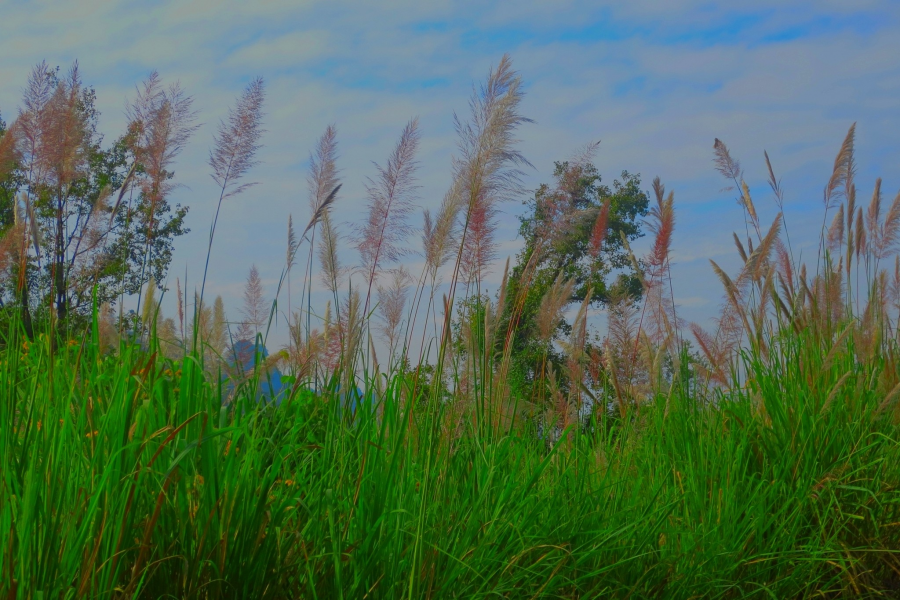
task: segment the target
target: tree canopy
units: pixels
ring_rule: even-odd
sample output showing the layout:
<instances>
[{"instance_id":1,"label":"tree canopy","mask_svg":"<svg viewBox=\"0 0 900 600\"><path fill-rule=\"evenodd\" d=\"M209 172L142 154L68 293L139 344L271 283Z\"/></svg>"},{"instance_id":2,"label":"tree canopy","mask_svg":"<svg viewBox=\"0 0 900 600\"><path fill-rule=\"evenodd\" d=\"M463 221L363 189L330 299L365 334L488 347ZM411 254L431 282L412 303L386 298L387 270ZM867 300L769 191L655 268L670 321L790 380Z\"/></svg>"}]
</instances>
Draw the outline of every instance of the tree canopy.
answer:
<instances>
[{"instance_id":1,"label":"tree canopy","mask_svg":"<svg viewBox=\"0 0 900 600\"><path fill-rule=\"evenodd\" d=\"M640 187L641 176L624 171L610 186L603 183L599 172L592 162L593 145L578 158L555 163L553 184L542 184L524 203L528 210L520 218L520 234L525 243L510 274L506 291L505 324L512 315L518 315L518 325L514 328L512 381L528 394L537 372L547 364L562 364L563 357L553 343L571 333L571 326L564 317L565 309L575 303L582 303L590 293L589 304L596 306L606 305L615 293L639 298L642 288L623 240L633 240L641 236L641 218L648 213L649 197Z\"/></svg>"}]
</instances>

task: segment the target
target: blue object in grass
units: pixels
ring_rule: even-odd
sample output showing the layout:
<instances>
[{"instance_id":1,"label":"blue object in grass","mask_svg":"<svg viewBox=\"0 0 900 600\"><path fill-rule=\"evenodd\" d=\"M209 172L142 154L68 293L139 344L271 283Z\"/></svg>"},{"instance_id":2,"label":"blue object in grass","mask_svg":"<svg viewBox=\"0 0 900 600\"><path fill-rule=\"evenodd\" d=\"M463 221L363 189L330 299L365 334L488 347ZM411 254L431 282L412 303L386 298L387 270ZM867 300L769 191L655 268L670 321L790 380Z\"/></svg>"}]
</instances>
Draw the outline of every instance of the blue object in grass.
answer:
<instances>
[{"instance_id":1,"label":"blue object in grass","mask_svg":"<svg viewBox=\"0 0 900 600\"><path fill-rule=\"evenodd\" d=\"M255 365L263 365L268 355L267 348L260 342L255 342L248 340L239 340L228 352L228 363L231 370L236 370L234 366L239 364L245 378L249 378L252 374ZM289 378L283 380L281 371L276 366L260 372L256 393L256 402L273 402L276 407L290 394ZM346 411L355 416L358 410L362 409L368 412L372 410L375 404L374 394L370 391L366 393L358 387L354 387L348 392L342 392L338 383L333 390L339 401L336 407L340 416ZM235 386L233 381L228 380L226 385L227 397L232 397Z\"/></svg>"},{"instance_id":2,"label":"blue object in grass","mask_svg":"<svg viewBox=\"0 0 900 600\"><path fill-rule=\"evenodd\" d=\"M230 369L237 370L237 364L246 378L251 376L255 365L264 365L268 353L264 343L247 340L239 340L227 352L227 359ZM260 372L256 393L256 401L273 402L276 406L280 405L283 398L289 391L282 381L282 374L276 366ZM234 382L229 380L226 387L227 391L227 398L232 396L234 389Z\"/></svg>"}]
</instances>

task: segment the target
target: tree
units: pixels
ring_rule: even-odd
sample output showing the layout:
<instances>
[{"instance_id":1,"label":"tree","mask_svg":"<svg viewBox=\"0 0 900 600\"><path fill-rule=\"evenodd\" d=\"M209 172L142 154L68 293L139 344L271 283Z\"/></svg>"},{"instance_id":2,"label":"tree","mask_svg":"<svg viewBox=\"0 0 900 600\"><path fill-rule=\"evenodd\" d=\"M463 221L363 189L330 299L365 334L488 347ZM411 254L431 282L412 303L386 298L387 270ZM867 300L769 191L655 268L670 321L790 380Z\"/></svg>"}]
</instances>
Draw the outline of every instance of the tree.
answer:
<instances>
[{"instance_id":1,"label":"tree","mask_svg":"<svg viewBox=\"0 0 900 600\"><path fill-rule=\"evenodd\" d=\"M596 145L592 145L573 160L555 163L553 187L543 183L525 203L527 211L520 219L520 232L525 244L510 275L506 292L506 304L501 329L506 332L512 318L516 319L512 341L512 367L509 380L527 397L532 397L534 382L549 363L554 365L556 373L563 373L564 357L552 343L571 335L572 327L562 316L567 306L584 302L589 293L592 306L605 306L616 292L637 298L641 296L641 283L622 238L633 240L641 236L640 218L647 214L649 198L640 188L640 176L623 171L619 180L614 180L612 187L602 184L601 176L591 161ZM608 281L615 272L615 282ZM497 343L506 342L501 335Z\"/></svg>"},{"instance_id":2,"label":"tree","mask_svg":"<svg viewBox=\"0 0 900 600\"><path fill-rule=\"evenodd\" d=\"M18 117L0 137L0 232L17 237L2 245L15 250L15 260L0 260L0 302L14 297L28 322L32 311L43 319L55 317L62 331L85 324L90 314L92 290L96 284L99 303L114 303L124 295L138 293L152 279L163 281L170 262L173 238L188 232L183 223L188 207L171 207L166 198L174 187L172 163L195 129L191 101L177 84L164 88L155 72L144 83L128 111L129 129L108 148L103 150L93 89L82 84L76 63L64 77L42 62L32 70Z\"/></svg>"}]
</instances>

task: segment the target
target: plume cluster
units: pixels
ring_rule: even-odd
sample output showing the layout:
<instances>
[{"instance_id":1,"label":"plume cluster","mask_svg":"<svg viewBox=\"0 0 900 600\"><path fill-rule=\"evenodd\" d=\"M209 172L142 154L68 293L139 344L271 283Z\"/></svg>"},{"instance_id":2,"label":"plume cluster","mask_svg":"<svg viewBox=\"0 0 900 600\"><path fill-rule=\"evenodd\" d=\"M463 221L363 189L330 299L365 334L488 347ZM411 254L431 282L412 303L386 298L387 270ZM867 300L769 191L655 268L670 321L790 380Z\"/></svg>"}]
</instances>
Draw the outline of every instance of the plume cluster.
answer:
<instances>
[{"instance_id":1,"label":"plume cluster","mask_svg":"<svg viewBox=\"0 0 900 600\"><path fill-rule=\"evenodd\" d=\"M197 113L192 109L193 99L176 83L164 88L158 73L154 71L137 90L136 98L127 108L126 113L129 119L129 141L136 163L142 166L141 189L153 206L172 190L171 170L174 160L183 149L197 128L195 124Z\"/></svg>"}]
</instances>

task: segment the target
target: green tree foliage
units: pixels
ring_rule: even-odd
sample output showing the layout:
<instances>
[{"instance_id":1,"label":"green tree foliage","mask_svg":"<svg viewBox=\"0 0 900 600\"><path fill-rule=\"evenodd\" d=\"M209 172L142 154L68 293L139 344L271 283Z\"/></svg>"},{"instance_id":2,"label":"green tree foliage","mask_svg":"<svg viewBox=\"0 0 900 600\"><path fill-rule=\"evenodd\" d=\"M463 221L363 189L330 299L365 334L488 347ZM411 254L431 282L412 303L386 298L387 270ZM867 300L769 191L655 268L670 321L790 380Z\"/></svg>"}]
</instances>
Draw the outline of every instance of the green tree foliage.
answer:
<instances>
[{"instance_id":1,"label":"green tree foliage","mask_svg":"<svg viewBox=\"0 0 900 600\"><path fill-rule=\"evenodd\" d=\"M633 240L642 235L640 219L648 213L649 196L640 188L641 176L624 171L611 187L602 183L601 175L592 163L593 145L578 159L555 163L554 185L542 184L525 203L527 211L520 219L520 233L525 243L509 276L503 332L507 330L511 316L518 319L513 336L511 381L527 397L533 397L533 383L549 363L555 365L557 373L562 374L564 358L553 342L571 334L571 326L562 316L563 311L543 318L552 318L547 336L540 336L539 325L542 302L552 288L569 292L561 301L561 308L583 302L590 292L590 305L603 307L615 293L639 298L642 287L622 238Z\"/></svg>"},{"instance_id":2,"label":"green tree foliage","mask_svg":"<svg viewBox=\"0 0 900 600\"><path fill-rule=\"evenodd\" d=\"M76 66L62 78L57 70L40 63L32 72L17 119L8 128L0 121L0 229L4 242L0 247L0 300L6 308L15 305L27 315L26 330L31 329L31 315L40 321L55 317L62 328L79 328L90 316L92 291L96 285L98 302L114 304L122 295L139 293L151 280L163 281L172 256L173 239L189 231L183 226L188 207L170 206L166 195L173 189L171 163L193 130L189 99L176 85L164 90L155 73L144 83L130 109L128 130L105 149L99 129L95 90L82 84Z\"/></svg>"}]
</instances>

